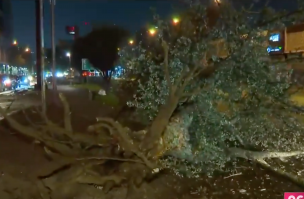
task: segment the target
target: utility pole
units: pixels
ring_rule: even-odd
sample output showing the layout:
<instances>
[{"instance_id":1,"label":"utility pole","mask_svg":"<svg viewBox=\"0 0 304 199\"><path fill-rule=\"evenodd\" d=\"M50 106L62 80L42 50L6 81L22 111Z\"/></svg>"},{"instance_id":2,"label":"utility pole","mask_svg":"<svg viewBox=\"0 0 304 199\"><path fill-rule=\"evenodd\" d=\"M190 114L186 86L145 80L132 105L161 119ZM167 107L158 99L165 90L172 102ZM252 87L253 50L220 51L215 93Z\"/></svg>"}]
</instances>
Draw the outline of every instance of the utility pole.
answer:
<instances>
[{"instance_id":1,"label":"utility pole","mask_svg":"<svg viewBox=\"0 0 304 199\"><path fill-rule=\"evenodd\" d=\"M46 95L45 91L46 87L44 77L44 40L43 21L43 16L44 12L43 5L43 0L35 0L36 20L36 60L37 80L37 89L41 89L42 105L42 110L43 114L46 114Z\"/></svg>"},{"instance_id":2,"label":"utility pole","mask_svg":"<svg viewBox=\"0 0 304 199\"><path fill-rule=\"evenodd\" d=\"M56 0L50 0L51 8L51 33L52 51L52 81L53 91L57 91L56 76L56 52L55 35L55 14L54 12ZM55 95L55 92L54 93Z\"/></svg>"}]
</instances>

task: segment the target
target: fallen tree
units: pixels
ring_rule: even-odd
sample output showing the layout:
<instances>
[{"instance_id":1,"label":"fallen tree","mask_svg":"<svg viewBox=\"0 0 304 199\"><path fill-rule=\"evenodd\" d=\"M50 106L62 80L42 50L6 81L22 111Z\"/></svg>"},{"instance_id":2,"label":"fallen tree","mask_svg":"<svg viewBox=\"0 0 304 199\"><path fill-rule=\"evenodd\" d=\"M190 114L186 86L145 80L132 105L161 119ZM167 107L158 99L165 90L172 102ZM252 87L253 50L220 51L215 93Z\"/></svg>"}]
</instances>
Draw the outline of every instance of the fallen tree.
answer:
<instances>
[{"instance_id":1,"label":"fallen tree","mask_svg":"<svg viewBox=\"0 0 304 199\"><path fill-rule=\"evenodd\" d=\"M48 156L61 163L60 167L52 165L36 173L38 178L42 180L45 186L53 192L63 185L66 187L76 185L93 185L106 193L114 187L126 184L140 186L143 182L153 178L161 169L172 169L178 172L191 173L192 177L204 171L209 172L223 169L228 161L233 161L237 158L255 161L271 168L265 161L269 158L282 158L303 155L304 150L302 140L304 124L293 115L293 110L286 91L290 86L287 76L276 82L267 62L259 59L267 55L266 50L261 48L260 43L269 39L263 35L259 35L260 28L256 28L248 18L245 11L238 12L230 8L223 7L221 16L227 20L218 22L217 27L200 29L205 23L202 5L192 8L192 15L181 21L179 30L168 28L168 24L159 20L159 31L180 31L177 38L173 35L172 41L161 37L160 41L163 49L163 55L157 57L161 62L157 64L139 47L140 56L132 57L132 62L138 62L136 71L143 75L147 69L150 75L143 82L139 81L138 89L133 101L128 103L146 116L150 123L147 128L140 131L134 131L109 118L97 118L97 124L88 127L87 132L76 132L71 123L69 104L61 93L60 98L64 108L64 126L51 122L46 115L40 115L44 122L30 126L22 125L2 109L0 111L12 128L24 135L32 138L43 145ZM214 50L210 56L209 43L219 38L224 39L229 53L227 58L219 58ZM303 181L284 172L279 173L288 175L303 186ZM280 24L291 19L287 16L279 19ZM265 28L275 28L276 24L271 21ZM185 164L176 164L176 160L183 160ZM284 64L278 63L276 67L284 68ZM250 35L245 38L240 36L245 34Z\"/></svg>"}]
</instances>

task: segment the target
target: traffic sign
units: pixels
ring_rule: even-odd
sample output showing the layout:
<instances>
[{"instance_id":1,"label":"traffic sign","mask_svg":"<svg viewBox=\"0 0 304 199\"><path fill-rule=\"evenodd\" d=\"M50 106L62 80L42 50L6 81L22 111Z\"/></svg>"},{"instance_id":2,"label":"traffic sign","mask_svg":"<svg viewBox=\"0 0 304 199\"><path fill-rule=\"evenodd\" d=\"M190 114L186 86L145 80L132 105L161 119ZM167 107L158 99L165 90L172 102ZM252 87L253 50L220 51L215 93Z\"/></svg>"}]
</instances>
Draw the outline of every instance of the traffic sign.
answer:
<instances>
[{"instance_id":1,"label":"traffic sign","mask_svg":"<svg viewBox=\"0 0 304 199\"><path fill-rule=\"evenodd\" d=\"M95 69L90 63L88 60L89 59L82 59L82 70L86 70L90 71L91 70L95 70Z\"/></svg>"}]
</instances>

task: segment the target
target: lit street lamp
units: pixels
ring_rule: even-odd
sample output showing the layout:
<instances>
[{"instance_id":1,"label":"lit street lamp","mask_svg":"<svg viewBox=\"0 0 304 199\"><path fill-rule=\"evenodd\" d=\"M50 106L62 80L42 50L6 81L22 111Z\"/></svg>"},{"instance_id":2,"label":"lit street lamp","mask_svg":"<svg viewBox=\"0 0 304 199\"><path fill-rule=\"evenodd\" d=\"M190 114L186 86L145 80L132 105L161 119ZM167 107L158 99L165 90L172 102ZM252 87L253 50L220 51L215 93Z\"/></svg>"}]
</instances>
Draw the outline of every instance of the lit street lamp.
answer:
<instances>
[{"instance_id":1,"label":"lit street lamp","mask_svg":"<svg viewBox=\"0 0 304 199\"><path fill-rule=\"evenodd\" d=\"M177 18L173 18L173 23L175 24L177 24L181 21Z\"/></svg>"},{"instance_id":2,"label":"lit street lamp","mask_svg":"<svg viewBox=\"0 0 304 199\"><path fill-rule=\"evenodd\" d=\"M17 41L15 39L13 42L13 45L17 45Z\"/></svg>"},{"instance_id":3,"label":"lit street lamp","mask_svg":"<svg viewBox=\"0 0 304 199\"><path fill-rule=\"evenodd\" d=\"M27 48L26 47L25 52L29 52L30 50L31 49Z\"/></svg>"},{"instance_id":4,"label":"lit street lamp","mask_svg":"<svg viewBox=\"0 0 304 199\"><path fill-rule=\"evenodd\" d=\"M133 40L130 40L129 43L130 44L132 45L134 42Z\"/></svg>"},{"instance_id":5,"label":"lit street lamp","mask_svg":"<svg viewBox=\"0 0 304 199\"><path fill-rule=\"evenodd\" d=\"M71 67L71 53L67 52L66 55L69 59L69 67Z\"/></svg>"},{"instance_id":6,"label":"lit street lamp","mask_svg":"<svg viewBox=\"0 0 304 199\"><path fill-rule=\"evenodd\" d=\"M156 32L156 30L152 28L152 29L149 30L150 35L154 36Z\"/></svg>"}]
</instances>

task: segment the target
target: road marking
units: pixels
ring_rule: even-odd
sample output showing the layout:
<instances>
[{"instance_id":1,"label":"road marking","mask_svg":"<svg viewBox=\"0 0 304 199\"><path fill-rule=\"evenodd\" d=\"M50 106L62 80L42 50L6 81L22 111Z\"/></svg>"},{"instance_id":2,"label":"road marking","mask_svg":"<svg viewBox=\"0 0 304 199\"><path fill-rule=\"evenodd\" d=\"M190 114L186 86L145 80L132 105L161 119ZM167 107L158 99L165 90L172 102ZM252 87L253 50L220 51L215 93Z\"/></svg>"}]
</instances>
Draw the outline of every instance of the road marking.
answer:
<instances>
[{"instance_id":1,"label":"road marking","mask_svg":"<svg viewBox=\"0 0 304 199\"><path fill-rule=\"evenodd\" d=\"M14 92L15 91L12 90L8 91L0 92L0 95L5 95L10 94Z\"/></svg>"}]
</instances>

